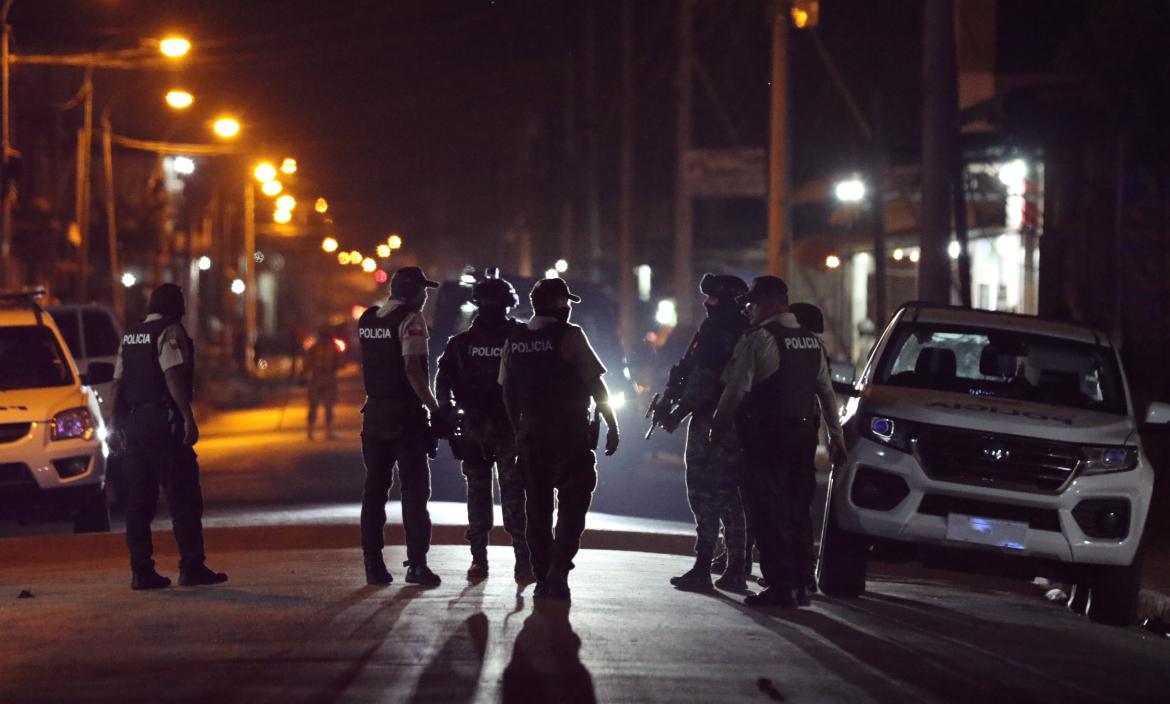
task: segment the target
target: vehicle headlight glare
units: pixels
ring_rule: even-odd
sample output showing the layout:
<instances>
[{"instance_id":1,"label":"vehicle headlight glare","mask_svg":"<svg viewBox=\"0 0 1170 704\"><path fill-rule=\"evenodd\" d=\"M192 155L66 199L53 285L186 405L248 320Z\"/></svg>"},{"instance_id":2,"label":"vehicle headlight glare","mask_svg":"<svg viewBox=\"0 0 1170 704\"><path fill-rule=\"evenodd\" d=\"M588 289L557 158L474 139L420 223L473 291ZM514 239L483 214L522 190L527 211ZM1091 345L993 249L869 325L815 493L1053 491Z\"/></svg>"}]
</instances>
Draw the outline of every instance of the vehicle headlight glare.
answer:
<instances>
[{"instance_id":1,"label":"vehicle headlight glare","mask_svg":"<svg viewBox=\"0 0 1170 704\"><path fill-rule=\"evenodd\" d=\"M82 407L67 410L57 414L51 421L50 436L53 441L76 439L90 440L95 436L96 428L93 417L87 409Z\"/></svg>"},{"instance_id":2,"label":"vehicle headlight glare","mask_svg":"<svg viewBox=\"0 0 1170 704\"><path fill-rule=\"evenodd\" d=\"M625 406L628 401L624 392L615 392L609 396L609 404L612 410L619 410Z\"/></svg>"},{"instance_id":3,"label":"vehicle headlight glare","mask_svg":"<svg viewBox=\"0 0 1170 704\"><path fill-rule=\"evenodd\" d=\"M911 445L915 428L915 424L903 420L874 415L863 418L863 427L866 435L871 439L883 445L908 453L912 451Z\"/></svg>"},{"instance_id":4,"label":"vehicle headlight glare","mask_svg":"<svg viewBox=\"0 0 1170 704\"><path fill-rule=\"evenodd\" d=\"M1137 449L1132 447L1087 447L1082 449L1082 474L1091 475L1131 470L1137 466Z\"/></svg>"}]
</instances>

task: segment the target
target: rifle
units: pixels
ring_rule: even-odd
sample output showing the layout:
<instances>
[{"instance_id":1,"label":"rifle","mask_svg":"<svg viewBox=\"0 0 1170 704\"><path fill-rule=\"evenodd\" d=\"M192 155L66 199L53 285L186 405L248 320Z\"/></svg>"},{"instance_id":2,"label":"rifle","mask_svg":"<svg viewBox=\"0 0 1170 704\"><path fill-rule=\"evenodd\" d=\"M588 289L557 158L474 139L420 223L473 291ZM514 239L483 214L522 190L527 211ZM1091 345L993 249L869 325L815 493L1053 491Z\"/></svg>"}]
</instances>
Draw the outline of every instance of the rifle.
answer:
<instances>
[{"instance_id":1,"label":"rifle","mask_svg":"<svg viewBox=\"0 0 1170 704\"><path fill-rule=\"evenodd\" d=\"M660 426L672 433L675 427L668 427L666 421L676 409L685 389L688 378L689 369L684 365L685 359L671 367L667 383L663 391L654 395L647 411L645 417L651 421L650 426L644 438L648 440L653 434L655 429Z\"/></svg>"}]
</instances>

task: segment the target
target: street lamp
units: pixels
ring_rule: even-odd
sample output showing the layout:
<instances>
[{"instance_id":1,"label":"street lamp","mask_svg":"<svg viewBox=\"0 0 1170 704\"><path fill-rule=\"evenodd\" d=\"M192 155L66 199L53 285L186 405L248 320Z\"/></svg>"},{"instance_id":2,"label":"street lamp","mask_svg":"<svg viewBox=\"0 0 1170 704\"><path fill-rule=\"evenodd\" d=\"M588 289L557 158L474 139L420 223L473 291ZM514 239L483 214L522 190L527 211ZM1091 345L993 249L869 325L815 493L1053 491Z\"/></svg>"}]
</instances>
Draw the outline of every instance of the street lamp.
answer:
<instances>
[{"instance_id":1,"label":"street lamp","mask_svg":"<svg viewBox=\"0 0 1170 704\"><path fill-rule=\"evenodd\" d=\"M273 218L276 223L281 224L288 224L291 220L291 211L284 209L278 209L274 213Z\"/></svg>"},{"instance_id":2,"label":"street lamp","mask_svg":"<svg viewBox=\"0 0 1170 704\"><path fill-rule=\"evenodd\" d=\"M326 237L322 242L322 250L326 253L334 253L339 247L339 243L334 237Z\"/></svg>"},{"instance_id":3,"label":"street lamp","mask_svg":"<svg viewBox=\"0 0 1170 704\"><path fill-rule=\"evenodd\" d=\"M841 260L836 254L831 254L826 257L825 262L826 267L830 269L835 269L839 268L841 264Z\"/></svg>"},{"instance_id":4,"label":"street lamp","mask_svg":"<svg viewBox=\"0 0 1170 704\"><path fill-rule=\"evenodd\" d=\"M339 264L344 266L350 264L351 260L350 253L343 251L338 253L337 258Z\"/></svg>"},{"instance_id":5,"label":"street lamp","mask_svg":"<svg viewBox=\"0 0 1170 704\"><path fill-rule=\"evenodd\" d=\"M398 249L402 247L403 242L401 237L397 234L392 234L388 239L388 244L391 249Z\"/></svg>"},{"instance_id":6,"label":"street lamp","mask_svg":"<svg viewBox=\"0 0 1170 704\"><path fill-rule=\"evenodd\" d=\"M286 194L276 199L276 207L280 210L292 211L296 205L296 200L292 195Z\"/></svg>"},{"instance_id":7,"label":"street lamp","mask_svg":"<svg viewBox=\"0 0 1170 704\"><path fill-rule=\"evenodd\" d=\"M253 173L256 180L263 184L266 184L273 181L276 176L276 170L275 166L268 162L260 162L254 169Z\"/></svg>"},{"instance_id":8,"label":"street lamp","mask_svg":"<svg viewBox=\"0 0 1170 704\"><path fill-rule=\"evenodd\" d=\"M240 295L244 293L246 288L245 282L241 279L237 278L232 281L230 290L233 294Z\"/></svg>"},{"instance_id":9,"label":"street lamp","mask_svg":"<svg viewBox=\"0 0 1170 704\"><path fill-rule=\"evenodd\" d=\"M200 271L208 271L212 266L212 260L207 256L201 256L198 260L197 264Z\"/></svg>"},{"instance_id":10,"label":"street lamp","mask_svg":"<svg viewBox=\"0 0 1170 704\"><path fill-rule=\"evenodd\" d=\"M167 92L165 98L166 102L170 107L180 110L190 107L194 101L194 97L190 92L179 89L174 89Z\"/></svg>"},{"instance_id":11,"label":"street lamp","mask_svg":"<svg viewBox=\"0 0 1170 704\"><path fill-rule=\"evenodd\" d=\"M189 157L183 156L175 156L172 161L172 166L175 172L180 175L190 175L194 173L196 168L194 160Z\"/></svg>"},{"instance_id":12,"label":"street lamp","mask_svg":"<svg viewBox=\"0 0 1170 704\"><path fill-rule=\"evenodd\" d=\"M866 192L865 184L860 179L854 178L838 182L835 187L835 195L838 200L845 203L856 203L861 201L865 198Z\"/></svg>"},{"instance_id":13,"label":"street lamp","mask_svg":"<svg viewBox=\"0 0 1170 704\"><path fill-rule=\"evenodd\" d=\"M392 251L388 244L381 244L376 247L376 256L383 259L391 257Z\"/></svg>"},{"instance_id":14,"label":"street lamp","mask_svg":"<svg viewBox=\"0 0 1170 704\"><path fill-rule=\"evenodd\" d=\"M285 158L283 161L280 169L283 174L291 175L297 172L297 163L295 159L291 158Z\"/></svg>"},{"instance_id":15,"label":"street lamp","mask_svg":"<svg viewBox=\"0 0 1170 704\"><path fill-rule=\"evenodd\" d=\"M369 273L373 273L377 268L377 264L375 260L368 257L362 260L361 265L364 272Z\"/></svg>"},{"instance_id":16,"label":"street lamp","mask_svg":"<svg viewBox=\"0 0 1170 704\"><path fill-rule=\"evenodd\" d=\"M260 190L267 196L274 197L281 193L283 187L280 181L274 180L270 180L263 183Z\"/></svg>"},{"instance_id":17,"label":"street lamp","mask_svg":"<svg viewBox=\"0 0 1170 704\"><path fill-rule=\"evenodd\" d=\"M179 58L184 56L190 51L191 47L190 41L183 37L177 36L168 36L160 41L159 46L160 52L165 56L169 58Z\"/></svg>"},{"instance_id":18,"label":"street lamp","mask_svg":"<svg viewBox=\"0 0 1170 704\"><path fill-rule=\"evenodd\" d=\"M131 273L124 273L121 278L121 284L126 288L130 288L137 284L137 279L135 275Z\"/></svg>"},{"instance_id":19,"label":"street lamp","mask_svg":"<svg viewBox=\"0 0 1170 704\"><path fill-rule=\"evenodd\" d=\"M569 267L567 260L563 259L558 259L554 265L555 270L559 273L565 273Z\"/></svg>"},{"instance_id":20,"label":"street lamp","mask_svg":"<svg viewBox=\"0 0 1170 704\"><path fill-rule=\"evenodd\" d=\"M323 197L319 197L315 202L314 208L317 212L321 214L325 214L328 210L328 203Z\"/></svg>"},{"instance_id":21,"label":"street lamp","mask_svg":"<svg viewBox=\"0 0 1170 704\"><path fill-rule=\"evenodd\" d=\"M239 121L233 117L229 116L221 116L214 121L213 126L213 130L216 135L222 138L234 138L241 132L241 126Z\"/></svg>"}]
</instances>

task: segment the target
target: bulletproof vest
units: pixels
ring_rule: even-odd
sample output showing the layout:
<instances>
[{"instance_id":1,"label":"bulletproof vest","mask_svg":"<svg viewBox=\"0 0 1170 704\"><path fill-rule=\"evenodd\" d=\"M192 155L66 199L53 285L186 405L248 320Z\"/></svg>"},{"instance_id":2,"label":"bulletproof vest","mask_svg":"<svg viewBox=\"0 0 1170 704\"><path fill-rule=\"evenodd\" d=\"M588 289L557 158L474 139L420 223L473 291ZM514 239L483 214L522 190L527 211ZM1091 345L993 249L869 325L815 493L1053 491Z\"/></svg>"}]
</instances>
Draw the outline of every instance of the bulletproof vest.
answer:
<instances>
[{"instance_id":1,"label":"bulletproof vest","mask_svg":"<svg viewBox=\"0 0 1170 704\"><path fill-rule=\"evenodd\" d=\"M687 399L695 404L693 410L701 415L713 413L723 388L719 377L733 355L738 340L750 326L746 317L738 311L715 311L705 319L696 333L686 355L688 375L697 382L690 387L700 391L696 396Z\"/></svg>"},{"instance_id":2,"label":"bulletproof vest","mask_svg":"<svg viewBox=\"0 0 1170 704\"><path fill-rule=\"evenodd\" d=\"M575 368L563 358L562 344L566 333L577 326L562 322L558 322L537 330L526 327L519 328L509 337L509 356L508 373L509 383L515 386L522 422L552 425L587 421L591 396Z\"/></svg>"},{"instance_id":3,"label":"bulletproof vest","mask_svg":"<svg viewBox=\"0 0 1170 704\"><path fill-rule=\"evenodd\" d=\"M361 352L364 385L367 396L372 399L400 401L413 407L421 403L411 387L406 374L399 331L401 323L415 310L406 306L399 306L382 318L377 315L379 308L375 306L370 308L358 319L358 334Z\"/></svg>"},{"instance_id":4,"label":"bulletproof vest","mask_svg":"<svg viewBox=\"0 0 1170 704\"><path fill-rule=\"evenodd\" d=\"M510 318L499 324L487 325L476 322L466 331L455 336L453 350L458 356L459 377L452 381L452 389L457 403L470 415L506 418L502 397L502 390L498 383L500 364L503 351L510 335L525 326Z\"/></svg>"},{"instance_id":5,"label":"bulletproof vest","mask_svg":"<svg viewBox=\"0 0 1170 704\"><path fill-rule=\"evenodd\" d=\"M159 361L159 338L168 327L178 323L173 319L163 318L141 323L132 327L123 335L121 348L122 364L122 377L119 390L118 401L120 406L147 404L173 405L173 400L167 386L164 372ZM184 366L185 380L189 397L193 390L193 359L187 359ZM193 350L184 350L186 356L193 357Z\"/></svg>"},{"instance_id":6,"label":"bulletproof vest","mask_svg":"<svg viewBox=\"0 0 1170 704\"><path fill-rule=\"evenodd\" d=\"M820 342L816 335L802 327L789 328L772 321L761 327L774 338L779 354L779 366L776 372L753 386L745 400L749 412L767 420L780 422L811 417L817 414L816 389L817 378L824 356Z\"/></svg>"}]
</instances>

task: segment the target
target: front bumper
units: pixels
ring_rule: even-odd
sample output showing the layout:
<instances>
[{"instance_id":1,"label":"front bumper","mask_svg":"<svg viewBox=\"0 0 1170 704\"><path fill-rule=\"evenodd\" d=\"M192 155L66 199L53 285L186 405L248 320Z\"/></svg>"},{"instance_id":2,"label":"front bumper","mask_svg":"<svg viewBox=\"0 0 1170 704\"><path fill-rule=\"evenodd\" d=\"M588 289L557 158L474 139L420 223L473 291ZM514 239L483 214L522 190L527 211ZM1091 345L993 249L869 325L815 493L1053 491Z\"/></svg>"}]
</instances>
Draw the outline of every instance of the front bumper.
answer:
<instances>
[{"instance_id":1,"label":"front bumper","mask_svg":"<svg viewBox=\"0 0 1170 704\"><path fill-rule=\"evenodd\" d=\"M16 440L0 444L0 515L23 514L49 509L71 510L98 491L104 490L107 452L104 442L100 438L51 441L47 423L33 423L28 433Z\"/></svg>"},{"instance_id":2,"label":"front bumper","mask_svg":"<svg viewBox=\"0 0 1170 704\"><path fill-rule=\"evenodd\" d=\"M841 529L883 540L931 547L992 552L1002 555L1074 564L1128 565L1134 560L1144 527L1153 486L1153 472L1142 457L1135 470L1077 478L1059 494L1034 493L934 480L927 476L914 456L881 445L861 437L851 452L846 467L834 477L831 501ZM947 539L949 506L966 515L980 516L980 511L1009 515L1029 523L1022 546L1000 547L979 545ZM1127 534L1122 539L1101 539L1088 536L1072 513L1085 499L1119 499L1129 502L1129 522ZM852 489L860 468L871 468L899 477L909 487L908 495L887 511L857 506ZM984 519L1001 517L984 514Z\"/></svg>"}]
</instances>

